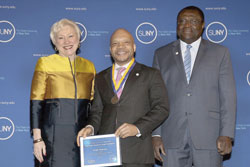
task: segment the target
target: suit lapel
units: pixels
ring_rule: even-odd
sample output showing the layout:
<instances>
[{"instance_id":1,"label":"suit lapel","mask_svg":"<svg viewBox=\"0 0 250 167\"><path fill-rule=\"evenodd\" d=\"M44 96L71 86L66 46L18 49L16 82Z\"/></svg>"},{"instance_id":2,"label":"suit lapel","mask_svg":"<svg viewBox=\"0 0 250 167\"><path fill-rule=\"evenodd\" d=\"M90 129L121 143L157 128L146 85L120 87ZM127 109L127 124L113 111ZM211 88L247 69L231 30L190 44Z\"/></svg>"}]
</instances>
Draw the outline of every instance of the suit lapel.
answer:
<instances>
[{"instance_id":1,"label":"suit lapel","mask_svg":"<svg viewBox=\"0 0 250 167\"><path fill-rule=\"evenodd\" d=\"M174 58L177 65L178 71L179 69L181 76L182 74L181 78L183 78L183 81L187 84L186 74L185 73L184 66L183 62L181 49L180 46L180 40L178 40L173 43L172 55L174 55Z\"/></svg>"},{"instance_id":2,"label":"suit lapel","mask_svg":"<svg viewBox=\"0 0 250 167\"><path fill-rule=\"evenodd\" d=\"M136 81L138 76L137 77L138 73L140 76L141 70L141 65L138 63L136 63L134 67L128 77L125 83L120 99L123 99L121 98L125 95L123 94L127 94L135 84Z\"/></svg>"},{"instance_id":3,"label":"suit lapel","mask_svg":"<svg viewBox=\"0 0 250 167\"><path fill-rule=\"evenodd\" d=\"M192 83L192 79L193 81L194 79L196 75L196 73L200 70L198 70L201 63L202 58L204 57L204 53L206 52L205 49L206 51L206 47L204 43L204 40L202 39L198 50L194 65L192 72L192 74L190 80L190 84Z\"/></svg>"},{"instance_id":4,"label":"suit lapel","mask_svg":"<svg viewBox=\"0 0 250 167\"><path fill-rule=\"evenodd\" d=\"M106 81L109 88L109 90L111 90L113 95L114 95L114 91L113 90L111 78L112 78L112 69L111 71L112 67L111 65L111 67L107 69L106 73L104 75L105 81Z\"/></svg>"}]
</instances>

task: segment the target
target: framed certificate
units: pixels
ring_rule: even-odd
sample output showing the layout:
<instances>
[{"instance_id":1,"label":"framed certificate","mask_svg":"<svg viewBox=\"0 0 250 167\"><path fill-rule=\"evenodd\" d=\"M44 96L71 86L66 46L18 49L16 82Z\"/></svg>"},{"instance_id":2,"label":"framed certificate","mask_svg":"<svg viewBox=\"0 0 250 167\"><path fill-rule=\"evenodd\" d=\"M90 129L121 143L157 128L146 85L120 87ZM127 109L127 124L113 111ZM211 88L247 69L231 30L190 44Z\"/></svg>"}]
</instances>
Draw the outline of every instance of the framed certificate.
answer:
<instances>
[{"instance_id":1,"label":"framed certificate","mask_svg":"<svg viewBox=\"0 0 250 167\"><path fill-rule=\"evenodd\" d=\"M113 166L117 166L122 165L120 149L120 139L113 134L108 134L110 135L99 135L87 137L85 138L81 137L80 140L81 163L81 167L96 167Z\"/></svg>"}]
</instances>

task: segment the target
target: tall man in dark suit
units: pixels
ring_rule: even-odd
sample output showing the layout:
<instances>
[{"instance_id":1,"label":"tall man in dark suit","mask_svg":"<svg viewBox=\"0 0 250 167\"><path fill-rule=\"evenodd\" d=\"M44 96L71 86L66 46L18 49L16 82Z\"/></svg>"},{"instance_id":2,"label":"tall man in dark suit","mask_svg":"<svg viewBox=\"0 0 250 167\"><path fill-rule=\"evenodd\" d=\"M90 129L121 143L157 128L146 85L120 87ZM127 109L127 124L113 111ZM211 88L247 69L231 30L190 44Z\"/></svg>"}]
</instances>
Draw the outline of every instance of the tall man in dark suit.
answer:
<instances>
[{"instance_id":1,"label":"tall man in dark suit","mask_svg":"<svg viewBox=\"0 0 250 167\"><path fill-rule=\"evenodd\" d=\"M165 120L168 115L168 109L167 92L159 71L153 68L135 62L134 55L136 48L132 35L126 29L117 29L112 35L110 42L110 50L114 62L113 66L97 74L95 81L95 92L94 99L89 118L88 125L79 132L78 137L78 142L80 136L86 137L92 134L110 134L115 133L115 135L121 137L121 150L123 167L151 167L154 162L153 150L151 136L152 131L162 122ZM117 80L119 73L123 76L122 78ZM124 71L120 72L124 67L126 67Z\"/></svg>"},{"instance_id":2,"label":"tall man in dark suit","mask_svg":"<svg viewBox=\"0 0 250 167\"><path fill-rule=\"evenodd\" d=\"M154 59L153 66L160 70L168 92L170 111L168 119L158 128L153 133L153 144L156 158L163 162L163 167L191 167L192 163L196 167L221 167L222 163L222 155L229 154L232 148L232 141L234 137L235 125L236 103L236 93L232 67L228 49L220 45L212 43L201 38L204 27L204 13L198 8L193 6L189 6L180 11L177 18L177 33L179 40L173 42L156 50Z\"/></svg>"}]
</instances>

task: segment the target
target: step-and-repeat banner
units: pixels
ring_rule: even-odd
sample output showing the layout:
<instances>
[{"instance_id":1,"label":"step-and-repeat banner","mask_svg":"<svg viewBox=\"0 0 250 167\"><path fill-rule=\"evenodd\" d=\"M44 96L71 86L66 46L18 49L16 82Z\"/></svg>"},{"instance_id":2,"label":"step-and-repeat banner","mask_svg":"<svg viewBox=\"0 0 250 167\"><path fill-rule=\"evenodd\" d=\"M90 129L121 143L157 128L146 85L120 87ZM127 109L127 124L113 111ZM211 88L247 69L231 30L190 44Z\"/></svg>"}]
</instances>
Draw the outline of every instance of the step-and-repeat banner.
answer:
<instances>
[{"instance_id":1,"label":"step-and-repeat banner","mask_svg":"<svg viewBox=\"0 0 250 167\"><path fill-rule=\"evenodd\" d=\"M213 42L222 44L230 49L237 86L237 115L236 136L232 154L230 158L224 162L224 167L248 167L250 163L250 74L250 19L249 0L167 0L58 0L43 0L39 1L29 0L0 0L0 167L33 167L32 142L29 131L29 101L31 81L36 63L39 57L46 56L54 53L50 40L49 35L51 25L62 18L66 18L74 20L79 26L82 32L81 41L81 51L79 55L92 61L95 65L98 72L106 68L111 65L109 49L109 40L110 36L114 30L120 27L126 28L133 34L137 48L136 58L138 62L151 66L155 49L176 39L176 17L179 10L186 6L193 5L200 7L205 13L206 28L204 32L203 37Z\"/></svg>"}]
</instances>

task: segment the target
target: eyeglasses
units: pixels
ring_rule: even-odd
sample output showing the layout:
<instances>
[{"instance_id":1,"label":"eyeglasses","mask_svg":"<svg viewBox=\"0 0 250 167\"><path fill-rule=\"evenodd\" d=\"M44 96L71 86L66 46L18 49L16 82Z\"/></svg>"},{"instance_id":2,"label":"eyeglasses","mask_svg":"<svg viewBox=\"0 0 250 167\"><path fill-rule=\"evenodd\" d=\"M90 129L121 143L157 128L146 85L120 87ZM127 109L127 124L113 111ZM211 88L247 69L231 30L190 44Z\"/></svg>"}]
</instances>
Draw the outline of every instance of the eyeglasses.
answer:
<instances>
[{"instance_id":1,"label":"eyeglasses","mask_svg":"<svg viewBox=\"0 0 250 167\"><path fill-rule=\"evenodd\" d=\"M201 23L201 20L191 19L190 20L184 19L179 19L178 22L178 24L183 25L187 24L188 23L192 24L190 25L195 25L195 26Z\"/></svg>"}]
</instances>

